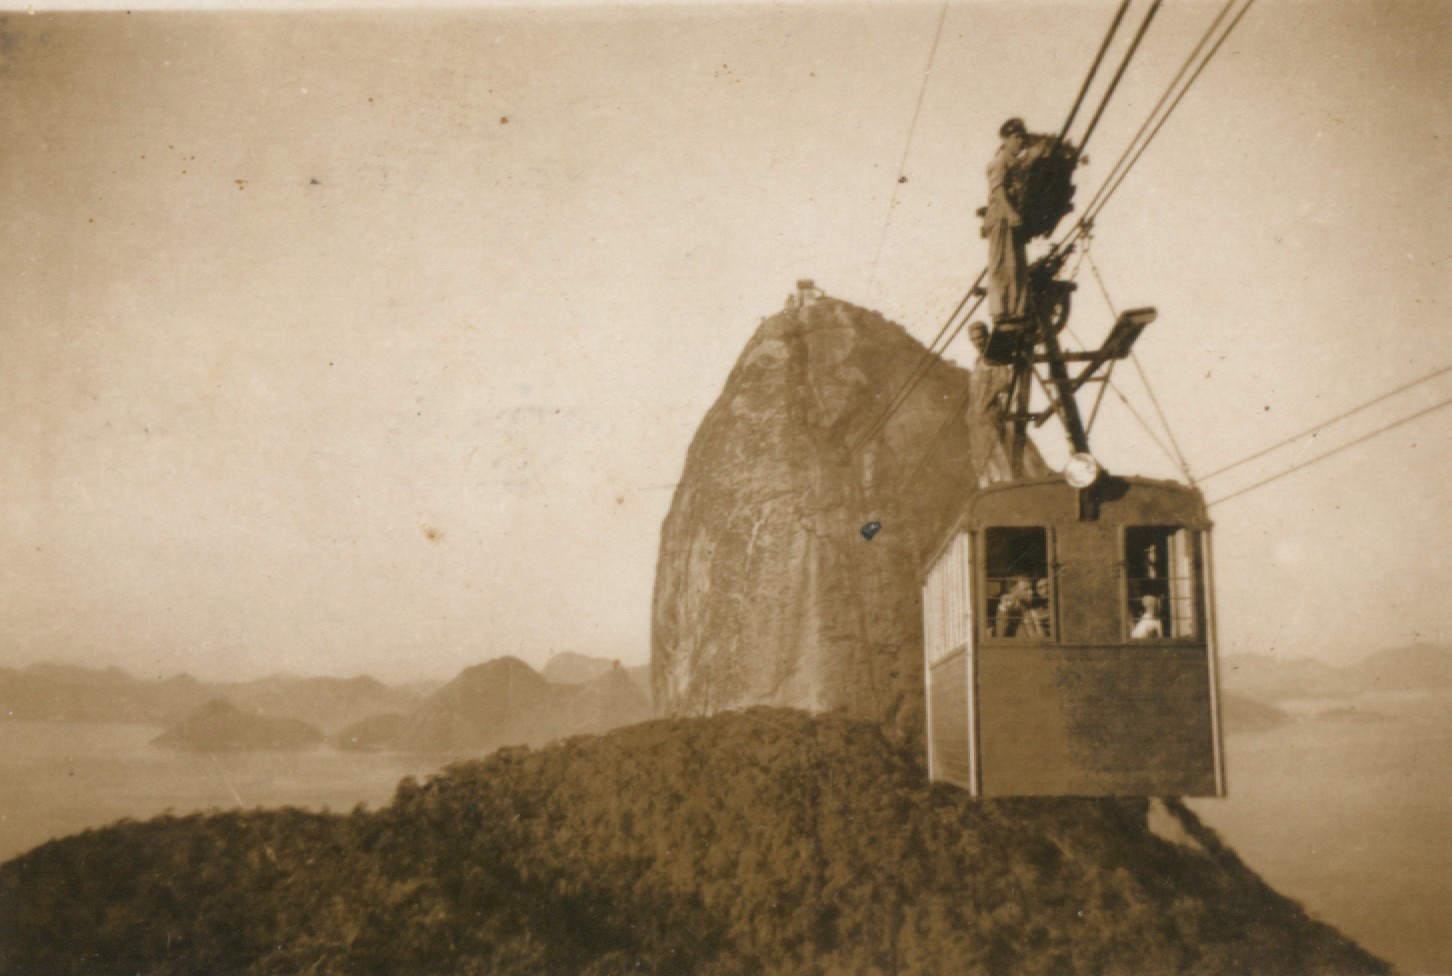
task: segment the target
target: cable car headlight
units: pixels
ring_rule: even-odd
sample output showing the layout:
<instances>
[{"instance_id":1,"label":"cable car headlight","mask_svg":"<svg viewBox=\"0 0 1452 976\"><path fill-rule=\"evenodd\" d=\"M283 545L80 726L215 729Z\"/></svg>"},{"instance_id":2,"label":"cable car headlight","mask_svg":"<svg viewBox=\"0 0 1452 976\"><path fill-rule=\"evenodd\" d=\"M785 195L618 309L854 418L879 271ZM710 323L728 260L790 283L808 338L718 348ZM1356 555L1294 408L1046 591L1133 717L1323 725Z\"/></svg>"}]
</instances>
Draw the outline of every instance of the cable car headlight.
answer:
<instances>
[{"instance_id":1,"label":"cable car headlight","mask_svg":"<svg viewBox=\"0 0 1452 976\"><path fill-rule=\"evenodd\" d=\"M1077 489L1087 488L1097 481L1101 472L1101 468L1093 456L1084 452L1079 452L1071 455L1065 467L1063 473L1068 484Z\"/></svg>"}]
</instances>

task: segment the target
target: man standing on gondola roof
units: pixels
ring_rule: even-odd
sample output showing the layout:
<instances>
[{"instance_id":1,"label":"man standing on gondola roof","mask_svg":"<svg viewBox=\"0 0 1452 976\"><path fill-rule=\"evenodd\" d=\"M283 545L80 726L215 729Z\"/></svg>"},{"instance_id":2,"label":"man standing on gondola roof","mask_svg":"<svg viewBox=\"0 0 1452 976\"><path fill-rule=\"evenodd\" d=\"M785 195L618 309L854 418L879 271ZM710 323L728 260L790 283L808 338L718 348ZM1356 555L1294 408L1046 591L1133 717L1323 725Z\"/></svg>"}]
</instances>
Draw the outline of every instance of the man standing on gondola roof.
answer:
<instances>
[{"instance_id":1,"label":"man standing on gondola roof","mask_svg":"<svg viewBox=\"0 0 1452 976\"><path fill-rule=\"evenodd\" d=\"M1010 195L1010 186L1019 157L1027 143L1028 135L1024 121L1017 117L1007 120L1000 128L1001 145L987 167L989 198L983 213L982 235L989 241L989 260L986 275L989 309L995 323L1007 318L1017 318L1023 314L1026 285L1026 247L1027 237L1019 211Z\"/></svg>"}]
</instances>

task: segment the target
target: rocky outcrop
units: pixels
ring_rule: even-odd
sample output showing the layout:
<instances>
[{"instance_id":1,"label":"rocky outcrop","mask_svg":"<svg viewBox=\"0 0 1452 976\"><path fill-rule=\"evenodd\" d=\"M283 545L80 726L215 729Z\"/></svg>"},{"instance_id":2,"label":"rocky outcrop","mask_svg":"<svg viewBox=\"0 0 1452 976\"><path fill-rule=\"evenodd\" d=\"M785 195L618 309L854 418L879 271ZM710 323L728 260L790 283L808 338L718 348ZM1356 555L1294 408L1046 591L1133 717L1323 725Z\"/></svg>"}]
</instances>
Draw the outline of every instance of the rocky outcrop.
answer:
<instances>
[{"instance_id":1,"label":"rocky outcrop","mask_svg":"<svg viewBox=\"0 0 1452 976\"><path fill-rule=\"evenodd\" d=\"M967 370L934 359L914 391L881 430L868 437L889 398L925 360L925 349L903 329L873 312L827 297L788 309L762 322L696 433L662 533L653 605L652 685L658 711L670 715L703 715L760 703L822 711L841 708L853 716L887 720L905 732L921 725L919 573L943 530L976 485L964 412Z\"/></svg>"}]
</instances>

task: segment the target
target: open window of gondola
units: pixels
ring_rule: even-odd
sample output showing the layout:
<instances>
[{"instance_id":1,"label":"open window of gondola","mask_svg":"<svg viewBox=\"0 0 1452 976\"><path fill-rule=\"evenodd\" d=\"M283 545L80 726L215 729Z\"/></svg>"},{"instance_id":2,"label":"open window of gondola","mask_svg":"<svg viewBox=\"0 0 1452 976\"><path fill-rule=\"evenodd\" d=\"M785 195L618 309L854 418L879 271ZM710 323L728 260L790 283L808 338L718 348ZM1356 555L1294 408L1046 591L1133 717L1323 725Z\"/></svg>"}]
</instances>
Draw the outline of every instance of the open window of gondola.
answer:
<instances>
[{"instance_id":1,"label":"open window of gondola","mask_svg":"<svg viewBox=\"0 0 1452 976\"><path fill-rule=\"evenodd\" d=\"M1196 554L1196 533L1178 526L1127 526L1124 531L1127 609L1126 626L1130 640L1151 640L1171 638L1195 638L1198 634L1199 585Z\"/></svg>"},{"instance_id":2,"label":"open window of gondola","mask_svg":"<svg viewBox=\"0 0 1452 976\"><path fill-rule=\"evenodd\" d=\"M982 610L986 637L999 639L1054 640L1054 588L1051 570L1049 530L1042 527L989 527L984 532L985 605Z\"/></svg>"}]
</instances>

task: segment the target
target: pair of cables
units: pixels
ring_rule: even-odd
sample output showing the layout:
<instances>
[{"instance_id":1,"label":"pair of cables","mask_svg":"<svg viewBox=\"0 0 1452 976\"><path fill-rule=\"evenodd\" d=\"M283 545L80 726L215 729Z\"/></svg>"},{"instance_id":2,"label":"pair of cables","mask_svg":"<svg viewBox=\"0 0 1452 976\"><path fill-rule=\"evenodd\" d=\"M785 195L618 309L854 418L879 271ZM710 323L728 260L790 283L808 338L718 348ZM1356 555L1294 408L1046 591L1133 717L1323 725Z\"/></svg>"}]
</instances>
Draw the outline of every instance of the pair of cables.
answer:
<instances>
[{"instance_id":1,"label":"pair of cables","mask_svg":"<svg viewBox=\"0 0 1452 976\"><path fill-rule=\"evenodd\" d=\"M1132 358L1169 441L1168 445L1157 437L1147 422L1117 388L1115 393L1156 444L1170 460L1178 465L1189 483L1197 486L1319 434L1331 427L1452 372L1452 365L1445 365L1350 408L1336 415L1201 476L1198 482L1191 476L1188 465L1164 413L1137 358ZM1296 463L1206 503L1208 508L1250 493L1306 468L1368 442L1377 437L1452 405L1452 398L1447 398L1408 415L1381 425L1341 445ZM1097 266L1085 247L1084 255L1111 314L1115 314L1115 306Z\"/></svg>"},{"instance_id":2,"label":"pair of cables","mask_svg":"<svg viewBox=\"0 0 1452 976\"><path fill-rule=\"evenodd\" d=\"M1152 143L1184 98L1249 11L1256 0L1227 0L1184 61L1087 205L1082 215L1054 247L1054 251L1061 251L1090 232L1099 215ZM1238 5L1238 11L1231 15Z\"/></svg>"},{"instance_id":3,"label":"pair of cables","mask_svg":"<svg viewBox=\"0 0 1452 976\"><path fill-rule=\"evenodd\" d=\"M911 395L981 304L982 295L978 292L987 273L984 268L964 294L915 365L904 378L864 432L849 449L853 455L877 436ZM940 10L921 87L915 105L887 214L872 265L869 290L875 282L877 268L897 200L897 188L904 180L905 168L938 49L949 5L946 0ZM1071 127L1088 93L1106 54L1133 0L1122 0L1082 84L1060 132L1060 140ZM1079 148L1080 153L1097 125L1163 0L1154 0L1143 20L1108 89L1101 99ZM978 298L960 320L959 315L976 294Z\"/></svg>"}]
</instances>

